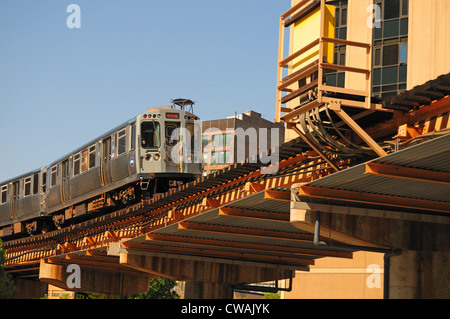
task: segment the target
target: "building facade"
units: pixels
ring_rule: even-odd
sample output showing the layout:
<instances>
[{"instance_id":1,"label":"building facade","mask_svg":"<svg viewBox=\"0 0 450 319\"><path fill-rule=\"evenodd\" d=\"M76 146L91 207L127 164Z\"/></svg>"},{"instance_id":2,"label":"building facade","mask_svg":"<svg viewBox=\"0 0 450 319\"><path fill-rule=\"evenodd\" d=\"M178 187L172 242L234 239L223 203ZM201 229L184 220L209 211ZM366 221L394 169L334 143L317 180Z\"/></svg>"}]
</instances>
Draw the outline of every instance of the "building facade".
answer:
<instances>
[{"instance_id":1,"label":"building facade","mask_svg":"<svg viewBox=\"0 0 450 319\"><path fill-rule=\"evenodd\" d=\"M250 158L259 157L260 152L264 149L271 149L272 146L278 147L284 140L284 123L275 123L262 118L261 114L254 111L248 111L248 112L229 117L225 119L221 119L202 122L202 142L203 154L204 174L208 174L213 173L226 167L233 163L240 163L245 161ZM272 145L271 141L275 141L276 145Z\"/></svg>"},{"instance_id":2,"label":"building facade","mask_svg":"<svg viewBox=\"0 0 450 319\"><path fill-rule=\"evenodd\" d=\"M317 151L325 158L332 158L325 148L319 149L320 142L314 140L322 135L328 138L326 130L330 128L340 133L340 137L350 143L357 134L361 137L373 118L368 117L378 112L375 121L391 120L390 114L383 107L391 98L450 72L450 0L340 0L332 1L310 0L292 0L290 9L281 15L277 91L277 121L286 123L286 141L302 136ZM307 272L296 272L292 291L284 293L285 298L383 298L383 288L379 281L384 275L383 254L360 252L351 260L321 259ZM370 140L367 144L382 157L384 149L372 147L376 134L383 134L373 130L374 134L364 141ZM348 121L333 116L332 109L349 113ZM394 113L404 110L400 107L387 110ZM316 128L317 135L310 134Z\"/></svg>"}]
</instances>

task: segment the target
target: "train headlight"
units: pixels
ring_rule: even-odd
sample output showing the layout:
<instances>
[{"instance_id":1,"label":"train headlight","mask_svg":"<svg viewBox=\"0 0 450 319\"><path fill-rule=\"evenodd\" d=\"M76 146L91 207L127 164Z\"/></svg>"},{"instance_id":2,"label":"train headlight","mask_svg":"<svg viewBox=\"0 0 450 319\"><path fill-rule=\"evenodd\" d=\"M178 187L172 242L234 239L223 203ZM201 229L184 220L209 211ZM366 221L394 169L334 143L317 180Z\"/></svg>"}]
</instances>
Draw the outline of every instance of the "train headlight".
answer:
<instances>
[{"instance_id":1,"label":"train headlight","mask_svg":"<svg viewBox=\"0 0 450 319\"><path fill-rule=\"evenodd\" d=\"M158 161L160 159L160 155L158 154L154 154L154 156L153 157L155 161Z\"/></svg>"},{"instance_id":2,"label":"train headlight","mask_svg":"<svg viewBox=\"0 0 450 319\"><path fill-rule=\"evenodd\" d=\"M148 153L145 157L145 158L148 162L151 158L151 155L149 154Z\"/></svg>"}]
</instances>

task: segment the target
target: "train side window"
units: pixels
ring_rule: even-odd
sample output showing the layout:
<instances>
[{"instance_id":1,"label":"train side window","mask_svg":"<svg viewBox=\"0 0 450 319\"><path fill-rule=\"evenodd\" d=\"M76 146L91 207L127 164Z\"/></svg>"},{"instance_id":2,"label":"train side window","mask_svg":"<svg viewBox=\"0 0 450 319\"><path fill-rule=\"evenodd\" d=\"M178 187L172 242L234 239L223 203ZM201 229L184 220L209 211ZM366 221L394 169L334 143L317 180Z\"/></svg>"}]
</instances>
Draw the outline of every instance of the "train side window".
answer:
<instances>
[{"instance_id":1,"label":"train side window","mask_svg":"<svg viewBox=\"0 0 450 319\"><path fill-rule=\"evenodd\" d=\"M88 150L86 149L82 151L81 166L81 172L85 172L87 170L88 166Z\"/></svg>"},{"instance_id":2,"label":"train side window","mask_svg":"<svg viewBox=\"0 0 450 319\"><path fill-rule=\"evenodd\" d=\"M38 192L39 179L39 175L37 172L35 175L34 173L33 180L33 195L36 195Z\"/></svg>"},{"instance_id":3,"label":"train side window","mask_svg":"<svg viewBox=\"0 0 450 319\"><path fill-rule=\"evenodd\" d=\"M5 185L1 187L1 193L0 204L3 204L7 202L7 195L8 187L9 186Z\"/></svg>"},{"instance_id":4,"label":"train side window","mask_svg":"<svg viewBox=\"0 0 450 319\"><path fill-rule=\"evenodd\" d=\"M52 167L51 170L50 187L52 187L56 185L57 179L57 167L56 165Z\"/></svg>"},{"instance_id":5,"label":"train side window","mask_svg":"<svg viewBox=\"0 0 450 319\"><path fill-rule=\"evenodd\" d=\"M117 137L118 145L118 155L120 155L126 152L126 130L124 129L119 132Z\"/></svg>"},{"instance_id":6,"label":"train side window","mask_svg":"<svg viewBox=\"0 0 450 319\"><path fill-rule=\"evenodd\" d=\"M96 163L96 146L94 145L89 148L89 169L95 167Z\"/></svg>"},{"instance_id":7,"label":"train side window","mask_svg":"<svg viewBox=\"0 0 450 319\"><path fill-rule=\"evenodd\" d=\"M134 150L135 148L136 132L136 126L137 125L133 124L130 129L131 129L130 146L130 150Z\"/></svg>"},{"instance_id":8,"label":"train side window","mask_svg":"<svg viewBox=\"0 0 450 319\"><path fill-rule=\"evenodd\" d=\"M31 193L31 177L29 177L24 179L24 196L29 196Z\"/></svg>"},{"instance_id":9,"label":"train side window","mask_svg":"<svg viewBox=\"0 0 450 319\"><path fill-rule=\"evenodd\" d=\"M73 176L75 176L79 174L80 172L80 154L76 154L75 156L74 154L73 167Z\"/></svg>"}]
</instances>

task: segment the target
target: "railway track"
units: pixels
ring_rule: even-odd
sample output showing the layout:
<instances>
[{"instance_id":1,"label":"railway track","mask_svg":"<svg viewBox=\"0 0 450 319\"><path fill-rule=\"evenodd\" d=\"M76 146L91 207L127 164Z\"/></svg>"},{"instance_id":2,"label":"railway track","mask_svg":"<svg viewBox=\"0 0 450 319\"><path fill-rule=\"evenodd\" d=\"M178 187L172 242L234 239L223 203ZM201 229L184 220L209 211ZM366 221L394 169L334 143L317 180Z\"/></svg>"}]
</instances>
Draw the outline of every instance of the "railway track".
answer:
<instances>
[{"instance_id":1,"label":"railway track","mask_svg":"<svg viewBox=\"0 0 450 319\"><path fill-rule=\"evenodd\" d=\"M279 152L279 164L278 171L273 174L261 174L262 163L247 163L234 164L216 173L201 177L195 181L182 185L163 194L158 194L151 199L147 199L112 212L70 226L34 236L10 240L2 243L7 252L7 260L4 266L9 266L53 256L75 250L104 245L109 242L125 238L132 238L146 233L153 229L164 227L164 221L171 213L202 203L207 198L213 198L243 187L248 183L255 183L270 179L275 179L306 173L319 172L323 175L332 172L327 164L317 157L309 157L302 154L309 149L300 138L281 145Z\"/></svg>"}]
</instances>

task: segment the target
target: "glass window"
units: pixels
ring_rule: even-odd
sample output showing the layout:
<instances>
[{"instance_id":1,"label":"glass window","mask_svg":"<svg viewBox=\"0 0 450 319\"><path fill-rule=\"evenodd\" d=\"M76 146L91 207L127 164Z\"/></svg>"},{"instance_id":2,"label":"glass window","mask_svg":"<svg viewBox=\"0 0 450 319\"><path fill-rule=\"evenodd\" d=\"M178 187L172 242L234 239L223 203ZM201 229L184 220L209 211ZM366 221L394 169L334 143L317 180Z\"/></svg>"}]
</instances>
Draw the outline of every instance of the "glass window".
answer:
<instances>
[{"instance_id":1,"label":"glass window","mask_svg":"<svg viewBox=\"0 0 450 319\"><path fill-rule=\"evenodd\" d=\"M211 158L210 163L213 165L218 164L219 158L219 152L212 152L211 154Z\"/></svg>"},{"instance_id":2,"label":"glass window","mask_svg":"<svg viewBox=\"0 0 450 319\"><path fill-rule=\"evenodd\" d=\"M388 84L398 83L398 66L393 66L395 67L389 67L383 68L382 73L382 83L383 85ZM384 87L383 90L384 92Z\"/></svg>"},{"instance_id":3,"label":"glass window","mask_svg":"<svg viewBox=\"0 0 450 319\"><path fill-rule=\"evenodd\" d=\"M27 177L29 178L24 179L24 196L29 196L31 193L31 177Z\"/></svg>"},{"instance_id":4,"label":"glass window","mask_svg":"<svg viewBox=\"0 0 450 319\"><path fill-rule=\"evenodd\" d=\"M384 38L394 37L399 36L399 21L397 18L396 20L386 21L384 24L384 35L383 33Z\"/></svg>"},{"instance_id":5,"label":"glass window","mask_svg":"<svg viewBox=\"0 0 450 319\"><path fill-rule=\"evenodd\" d=\"M346 56L345 51L344 53L340 53L339 58L339 65L345 66L345 60Z\"/></svg>"},{"instance_id":6,"label":"glass window","mask_svg":"<svg viewBox=\"0 0 450 319\"><path fill-rule=\"evenodd\" d=\"M336 86L339 87L344 88L345 86L345 72L340 72L342 73L338 73L337 78L337 82Z\"/></svg>"},{"instance_id":7,"label":"glass window","mask_svg":"<svg viewBox=\"0 0 450 319\"><path fill-rule=\"evenodd\" d=\"M400 63L406 63L407 61L407 44L401 44L400 47Z\"/></svg>"},{"instance_id":8,"label":"glass window","mask_svg":"<svg viewBox=\"0 0 450 319\"><path fill-rule=\"evenodd\" d=\"M379 28L374 28L374 38L377 39L381 39L383 36L383 28L384 24L385 23L381 22L381 27Z\"/></svg>"},{"instance_id":9,"label":"glass window","mask_svg":"<svg viewBox=\"0 0 450 319\"><path fill-rule=\"evenodd\" d=\"M152 121L148 121L146 122L142 122L141 127L141 131L142 139L141 143L143 148L159 148L160 146L160 123L158 122Z\"/></svg>"},{"instance_id":10,"label":"glass window","mask_svg":"<svg viewBox=\"0 0 450 319\"><path fill-rule=\"evenodd\" d=\"M409 0L402 0L402 16L406 16L408 15L409 5Z\"/></svg>"},{"instance_id":11,"label":"glass window","mask_svg":"<svg viewBox=\"0 0 450 319\"><path fill-rule=\"evenodd\" d=\"M47 182L47 172L44 172L42 175L42 192L44 193L46 192Z\"/></svg>"},{"instance_id":12,"label":"glass window","mask_svg":"<svg viewBox=\"0 0 450 319\"><path fill-rule=\"evenodd\" d=\"M88 150L86 149L82 151L81 164L81 172L85 172L87 170L88 166Z\"/></svg>"},{"instance_id":13,"label":"glass window","mask_svg":"<svg viewBox=\"0 0 450 319\"><path fill-rule=\"evenodd\" d=\"M96 163L96 146L94 145L89 148L89 169L95 167Z\"/></svg>"},{"instance_id":14,"label":"glass window","mask_svg":"<svg viewBox=\"0 0 450 319\"><path fill-rule=\"evenodd\" d=\"M39 180L39 175L37 172L35 175L34 173L33 182L33 193L35 196L38 192Z\"/></svg>"},{"instance_id":15,"label":"glass window","mask_svg":"<svg viewBox=\"0 0 450 319\"><path fill-rule=\"evenodd\" d=\"M384 19L391 19L398 18L400 14L400 0L385 0L384 3Z\"/></svg>"},{"instance_id":16,"label":"glass window","mask_svg":"<svg viewBox=\"0 0 450 319\"><path fill-rule=\"evenodd\" d=\"M7 202L7 193L8 187L9 186L5 185L1 187L1 197L0 201L1 200L0 204L3 204Z\"/></svg>"},{"instance_id":17,"label":"glass window","mask_svg":"<svg viewBox=\"0 0 450 319\"><path fill-rule=\"evenodd\" d=\"M408 81L407 80L407 66L405 65L401 65L399 68L399 81L400 83Z\"/></svg>"},{"instance_id":18,"label":"glass window","mask_svg":"<svg viewBox=\"0 0 450 319\"><path fill-rule=\"evenodd\" d=\"M14 199L18 199L19 198L20 188L20 183L21 182L17 181L13 183L13 195Z\"/></svg>"},{"instance_id":19,"label":"glass window","mask_svg":"<svg viewBox=\"0 0 450 319\"><path fill-rule=\"evenodd\" d=\"M400 35L405 36L403 35L408 35L408 18L403 18L405 19L401 19L400 24Z\"/></svg>"},{"instance_id":20,"label":"glass window","mask_svg":"<svg viewBox=\"0 0 450 319\"><path fill-rule=\"evenodd\" d=\"M74 154L73 167L73 176L80 174L80 154L76 154L75 156Z\"/></svg>"},{"instance_id":21,"label":"glass window","mask_svg":"<svg viewBox=\"0 0 450 319\"><path fill-rule=\"evenodd\" d=\"M341 29L340 27L339 34L339 39L346 40L347 38L347 29L346 27L342 27Z\"/></svg>"},{"instance_id":22,"label":"glass window","mask_svg":"<svg viewBox=\"0 0 450 319\"><path fill-rule=\"evenodd\" d=\"M380 66L381 64L381 48L375 48L374 55L374 66Z\"/></svg>"},{"instance_id":23,"label":"glass window","mask_svg":"<svg viewBox=\"0 0 450 319\"><path fill-rule=\"evenodd\" d=\"M67 159L62 162L62 179L65 180L69 178L70 171L69 166L69 160Z\"/></svg>"},{"instance_id":24,"label":"glass window","mask_svg":"<svg viewBox=\"0 0 450 319\"><path fill-rule=\"evenodd\" d=\"M373 85L380 85L381 83L381 69L379 68L373 70Z\"/></svg>"},{"instance_id":25,"label":"glass window","mask_svg":"<svg viewBox=\"0 0 450 319\"><path fill-rule=\"evenodd\" d=\"M335 27L339 27L340 25L340 10L338 7L335 12Z\"/></svg>"},{"instance_id":26,"label":"glass window","mask_svg":"<svg viewBox=\"0 0 450 319\"><path fill-rule=\"evenodd\" d=\"M208 159L209 155L209 154L208 152L204 152L203 155L203 163L206 164L210 164Z\"/></svg>"},{"instance_id":27,"label":"glass window","mask_svg":"<svg viewBox=\"0 0 450 319\"><path fill-rule=\"evenodd\" d=\"M327 74L326 77L326 84L332 86L336 86L336 80L337 76L335 72L334 74Z\"/></svg>"},{"instance_id":28,"label":"glass window","mask_svg":"<svg viewBox=\"0 0 450 319\"><path fill-rule=\"evenodd\" d=\"M126 130L124 129L118 133L118 155L120 155L126 152Z\"/></svg>"},{"instance_id":29,"label":"glass window","mask_svg":"<svg viewBox=\"0 0 450 319\"><path fill-rule=\"evenodd\" d=\"M344 26L347 25L347 8L342 8L341 13L341 17L340 26Z\"/></svg>"},{"instance_id":30,"label":"glass window","mask_svg":"<svg viewBox=\"0 0 450 319\"><path fill-rule=\"evenodd\" d=\"M212 145L213 147L217 147L221 145L220 140L222 136L223 135L213 135L212 138Z\"/></svg>"},{"instance_id":31,"label":"glass window","mask_svg":"<svg viewBox=\"0 0 450 319\"><path fill-rule=\"evenodd\" d=\"M131 126L131 135L130 146L130 150L134 150L135 148L136 131L136 125L134 124L132 125Z\"/></svg>"},{"instance_id":32,"label":"glass window","mask_svg":"<svg viewBox=\"0 0 450 319\"><path fill-rule=\"evenodd\" d=\"M230 155L230 151L225 151L225 162L226 164L230 164L231 162Z\"/></svg>"},{"instance_id":33,"label":"glass window","mask_svg":"<svg viewBox=\"0 0 450 319\"><path fill-rule=\"evenodd\" d=\"M51 168L50 188L51 187L52 187L56 185L57 179L57 167L56 165Z\"/></svg>"},{"instance_id":34,"label":"glass window","mask_svg":"<svg viewBox=\"0 0 450 319\"><path fill-rule=\"evenodd\" d=\"M205 135L206 136L202 136L202 146L203 148L207 146L209 142L209 136Z\"/></svg>"},{"instance_id":35,"label":"glass window","mask_svg":"<svg viewBox=\"0 0 450 319\"><path fill-rule=\"evenodd\" d=\"M383 49L383 66L386 66L398 64L399 58L399 47L398 43L393 45L385 46Z\"/></svg>"},{"instance_id":36,"label":"glass window","mask_svg":"<svg viewBox=\"0 0 450 319\"><path fill-rule=\"evenodd\" d=\"M228 134L224 134L225 142L224 140L224 145L227 146L231 145L231 133L226 133Z\"/></svg>"}]
</instances>

